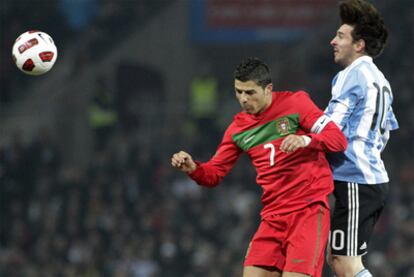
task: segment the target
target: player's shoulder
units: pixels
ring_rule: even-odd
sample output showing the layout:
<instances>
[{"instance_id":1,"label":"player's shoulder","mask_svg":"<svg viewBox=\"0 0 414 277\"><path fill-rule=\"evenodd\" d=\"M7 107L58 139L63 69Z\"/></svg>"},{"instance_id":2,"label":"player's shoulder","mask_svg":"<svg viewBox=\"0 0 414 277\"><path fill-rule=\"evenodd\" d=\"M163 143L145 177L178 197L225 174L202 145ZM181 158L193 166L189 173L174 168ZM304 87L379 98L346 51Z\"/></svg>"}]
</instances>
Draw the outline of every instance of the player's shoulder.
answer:
<instances>
[{"instance_id":1,"label":"player's shoulder","mask_svg":"<svg viewBox=\"0 0 414 277\"><path fill-rule=\"evenodd\" d=\"M367 81L384 82L389 84L388 80L384 74L380 69L374 62L373 60L370 60L362 62L358 68L358 72L356 73L360 79Z\"/></svg>"},{"instance_id":2,"label":"player's shoulder","mask_svg":"<svg viewBox=\"0 0 414 277\"><path fill-rule=\"evenodd\" d=\"M233 117L233 121L231 122L227 128L226 132L230 134L232 134L240 132L240 130L244 128L244 126L251 124L252 119L251 121L250 115L242 111L240 111Z\"/></svg>"},{"instance_id":3,"label":"player's shoulder","mask_svg":"<svg viewBox=\"0 0 414 277\"><path fill-rule=\"evenodd\" d=\"M349 69L344 71L343 74L345 74L345 78L341 78L343 79L344 87L346 88L361 87L365 87L368 80L369 78L373 79L369 76L372 74L367 68L367 66L362 63L359 63L359 64Z\"/></svg>"},{"instance_id":4,"label":"player's shoulder","mask_svg":"<svg viewBox=\"0 0 414 277\"><path fill-rule=\"evenodd\" d=\"M347 74L347 80L350 80L356 83L364 83L368 81L369 80L374 80L378 78L380 76L384 76L383 74L376 65L371 57L370 57L365 56L360 58L355 62L347 69L345 71Z\"/></svg>"},{"instance_id":5,"label":"player's shoulder","mask_svg":"<svg viewBox=\"0 0 414 277\"><path fill-rule=\"evenodd\" d=\"M310 98L309 93L303 90L300 90L296 91L283 91L273 92L276 94L276 98L292 101L297 101L301 99L308 99Z\"/></svg>"}]
</instances>

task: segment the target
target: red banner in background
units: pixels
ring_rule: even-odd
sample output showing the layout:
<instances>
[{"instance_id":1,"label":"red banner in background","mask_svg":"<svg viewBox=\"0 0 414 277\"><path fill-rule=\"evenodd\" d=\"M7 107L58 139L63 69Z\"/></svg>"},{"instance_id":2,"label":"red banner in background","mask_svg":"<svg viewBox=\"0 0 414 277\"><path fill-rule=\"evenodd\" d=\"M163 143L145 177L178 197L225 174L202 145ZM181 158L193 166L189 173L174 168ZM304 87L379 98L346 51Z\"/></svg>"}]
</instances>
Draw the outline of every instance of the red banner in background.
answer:
<instances>
[{"instance_id":1,"label":"red banner in background","mask_svg":"<svg viewBox=\"0 0 414 277\"><path fill-rule=\"evenodd\" d=\"M323 21L326 16L336 11L337 2L330 0L206 0L206 23L209 28L284 28L294 27L292 28L303 27L308 28L314 26Z\"/></svg>"}]
</instances>

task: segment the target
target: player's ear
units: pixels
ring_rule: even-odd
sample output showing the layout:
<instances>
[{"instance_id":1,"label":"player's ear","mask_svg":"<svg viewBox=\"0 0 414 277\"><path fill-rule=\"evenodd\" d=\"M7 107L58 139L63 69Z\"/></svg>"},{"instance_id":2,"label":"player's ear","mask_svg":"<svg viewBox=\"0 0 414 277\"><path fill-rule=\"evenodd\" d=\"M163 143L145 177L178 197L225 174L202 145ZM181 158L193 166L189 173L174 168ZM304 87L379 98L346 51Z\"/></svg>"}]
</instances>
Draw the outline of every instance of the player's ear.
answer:
<instances>
[{"instance_id":1,"label":"player's ear","mask_svg":"<svg viewBox=\"0 0 414 277\"><path fill-rule=\"evenodd\" d=\"M269 83L265 88L265 90L267 93L271 93L273 91L273 87L272 83Z\"/></svg>"},{"instance_id":2,"label":"player's ear","mask_svg":"<svg viewBox=\"0 0 414 277\"><path fill-rule=\"evenodd\" d=\"M359 39L359 40L355 42L355 49L357 53L364 53L365 51L365 41L363 39Z\"/></svg>"}]
</instances>

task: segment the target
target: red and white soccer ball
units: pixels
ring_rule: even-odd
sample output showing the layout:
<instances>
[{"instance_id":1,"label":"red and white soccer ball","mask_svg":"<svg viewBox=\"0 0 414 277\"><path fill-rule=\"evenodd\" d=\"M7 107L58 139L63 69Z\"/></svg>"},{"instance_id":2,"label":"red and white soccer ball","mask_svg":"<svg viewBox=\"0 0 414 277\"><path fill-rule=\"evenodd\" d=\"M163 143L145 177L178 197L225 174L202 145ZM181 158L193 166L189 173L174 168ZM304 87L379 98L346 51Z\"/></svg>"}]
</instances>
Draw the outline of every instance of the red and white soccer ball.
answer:
<instances>
[{"instance_id":1,"label":"red and white soccer ball","mask_svg":"<svg viewBox=\"0 0 414 277\"><path fill-rule=\"evenodd\" d=\"M53 66L57 58L57 49L52 38L46 33L39 31L29 31L20 35L16 40L13 46L12 51L13 60L18 68L23 72L30 75L40 75L49 71Z\"/></svg>"}]
</instances>

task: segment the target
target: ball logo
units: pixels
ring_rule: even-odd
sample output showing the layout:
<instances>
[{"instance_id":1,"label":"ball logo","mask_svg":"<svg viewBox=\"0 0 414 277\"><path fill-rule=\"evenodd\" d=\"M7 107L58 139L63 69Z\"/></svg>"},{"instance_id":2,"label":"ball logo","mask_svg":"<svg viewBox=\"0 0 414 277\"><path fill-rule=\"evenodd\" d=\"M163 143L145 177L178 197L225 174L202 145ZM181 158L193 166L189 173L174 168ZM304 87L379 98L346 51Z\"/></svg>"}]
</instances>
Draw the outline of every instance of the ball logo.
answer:
<instances>
[{"instance_id":1,"label":"ball logo","mask_svg":"<svg viewBox=\"0 0 414 277\"><path fill-rule=\"evenodd\" d=\"M38 45L38 40L36 38L32 38L34 39L31 39L26 42L18 47L18 50L20 54L24 53L27 50L36 45Z\"/></svg>"}]
</instances>

